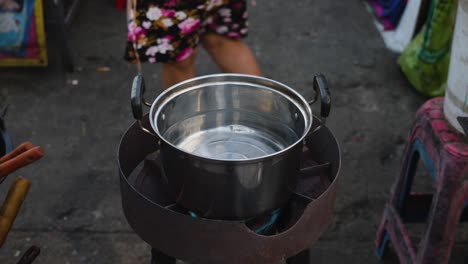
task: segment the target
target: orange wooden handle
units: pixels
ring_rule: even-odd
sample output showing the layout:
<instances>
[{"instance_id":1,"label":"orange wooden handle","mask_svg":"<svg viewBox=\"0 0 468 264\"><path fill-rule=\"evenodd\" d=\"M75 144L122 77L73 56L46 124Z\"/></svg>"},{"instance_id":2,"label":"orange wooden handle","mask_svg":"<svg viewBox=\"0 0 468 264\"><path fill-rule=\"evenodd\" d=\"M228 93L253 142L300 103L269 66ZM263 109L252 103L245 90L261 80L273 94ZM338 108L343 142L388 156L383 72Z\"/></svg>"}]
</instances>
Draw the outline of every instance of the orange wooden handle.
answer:
<instances>
[{"instance_id":1,"label":"orange wooden handle","mask_svg":"<svg viewBox=\"0 0 468 264\"><path fill-rule=\"evenodd\" d=\"M15 157L0 164L0 178L4 177L22 167L32 163L37 160L43 157L44 153L41 147L37 146L36 146L22 153Z\"/></svg>"},{"instance_id":2,"label":"orange wooden handle","mask_svg":"<svg viewBox=\"0 0 468 264\"><path fill-rule=\"evenodd\" d=\"M7 161L30 149L34 147L33 143L29 142L24 142L18 146L13 150L9 153L0 158L0 163L6 162Z\"/></svg>"}]
</instances>

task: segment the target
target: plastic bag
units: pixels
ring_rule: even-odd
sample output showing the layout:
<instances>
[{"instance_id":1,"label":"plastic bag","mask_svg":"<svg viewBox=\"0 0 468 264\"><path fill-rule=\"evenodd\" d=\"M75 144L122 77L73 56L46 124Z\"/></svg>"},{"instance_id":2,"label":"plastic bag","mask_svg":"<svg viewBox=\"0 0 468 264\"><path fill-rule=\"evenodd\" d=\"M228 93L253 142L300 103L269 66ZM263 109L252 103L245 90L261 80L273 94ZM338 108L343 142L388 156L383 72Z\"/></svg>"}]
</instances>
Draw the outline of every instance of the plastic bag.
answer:
<instances>
[{"instance_id":1,"label":"plastic bag","mask_svg":"<svg viewBox=\"0 0 468 264\"><path fill-rule=\"evenodd\" d=\"M457 0L432 0L427 22L421 30L401 55L398 60L399 65L412 85L422 94L433 97L444 95L448 72L450 57L450 51L457 4Z\"/></svg>"}]
</instances>

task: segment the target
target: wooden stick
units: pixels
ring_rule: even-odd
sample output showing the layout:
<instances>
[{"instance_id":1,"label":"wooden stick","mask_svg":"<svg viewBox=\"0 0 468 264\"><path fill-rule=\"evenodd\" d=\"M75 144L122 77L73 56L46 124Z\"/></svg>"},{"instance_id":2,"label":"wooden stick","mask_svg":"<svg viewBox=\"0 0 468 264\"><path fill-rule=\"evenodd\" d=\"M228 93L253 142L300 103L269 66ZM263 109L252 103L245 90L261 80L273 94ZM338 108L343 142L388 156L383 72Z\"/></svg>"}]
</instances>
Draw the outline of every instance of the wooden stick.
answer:
<instances>
[{"instance_id":1,"label":"wooden stick","mask_svg":"<svg viewBox=\"0 0 468 264\"><path fill-rule=\"evenodd\" d=\"M0 210L0 248L2 247L11 228L22 204L29 190L32 181L22 177L17 177L13 183L10 188L3 204Z\"/></svg>"}]
</instances>

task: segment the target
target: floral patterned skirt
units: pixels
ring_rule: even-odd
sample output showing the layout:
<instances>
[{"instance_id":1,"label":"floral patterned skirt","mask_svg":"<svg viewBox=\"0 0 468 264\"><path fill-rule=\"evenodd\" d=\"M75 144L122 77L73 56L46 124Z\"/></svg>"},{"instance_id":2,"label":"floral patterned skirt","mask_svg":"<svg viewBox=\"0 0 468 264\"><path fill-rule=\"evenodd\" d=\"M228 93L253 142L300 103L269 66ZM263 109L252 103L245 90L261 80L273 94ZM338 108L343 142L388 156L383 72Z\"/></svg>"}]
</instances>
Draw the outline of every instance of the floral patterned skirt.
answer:
<instances>
[{"instance_id":1,"label":"floral patterned skirt","mask_svg":"<svg viewBox=\"0 0 468 264\"><path fill-rule=\"evenodd\" d=\"M131 62L136 62L136 51L141 62L171 62L182 61L190 56L198 44L200 35L208 31L237 39L247 36L247 21L246 0L137 0L137 5L129 15L128 28L128 37L125 55L125 59Z\"/></svg>"}]
</instances>

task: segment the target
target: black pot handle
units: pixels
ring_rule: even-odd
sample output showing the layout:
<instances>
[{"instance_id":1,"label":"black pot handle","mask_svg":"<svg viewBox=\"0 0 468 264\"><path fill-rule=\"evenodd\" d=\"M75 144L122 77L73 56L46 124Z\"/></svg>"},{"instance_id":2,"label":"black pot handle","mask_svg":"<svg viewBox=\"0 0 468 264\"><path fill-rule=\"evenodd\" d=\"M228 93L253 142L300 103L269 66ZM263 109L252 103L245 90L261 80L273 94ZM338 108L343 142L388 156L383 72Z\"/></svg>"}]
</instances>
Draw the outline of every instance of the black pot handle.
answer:
<instances>
[{"instance_id":1,"label":"black pot handle","mask_svg":"<svg viewBox=\"0 0 468 264\"><path fill-rule=\"evenodd\" d=\"M135 77L132 84L131 95L131 103L132 111L133 115L136 120L141 120L143 116L142 101L143 103L143 96L145 92L145 85L143 76L139 74L139 75L135 76Z\"/></svg>"},{"instance_id":2,"label":"black pot handle","mask_svg":"<svg viewBox=\"0 0 468 264\"><path fill-rule=\"evenodd\" d=\"M331 97L329 87L327 83L327 81L324 75L323 74L319 74L315 76L314 77L313 84L313 88L315 92L315 97L313 101L308 103L310 104L314 103L317 99L320 95L321 111L320 113L322 124L325 124L326 118L329 116L331 107Z\"/></svg>"},{"instance_id":3,"label":"black pot handle","mask_svg":"<svg viewBox=\"0 0 468 264\"><path fill-rule=\"evenodd\" d=\"M150 134L154 136L158 136L152 132L148 129L143 126L141 121L143 117L143 104L147 106L151 106L144 98L144 94L146 89L145 84L144 77L140 74L138 74L134 79L132 84L131 97L131 104L132 112L134 117L138 122L141 129L145 132Z\"/></svg>"},{"instance_id":4,"label":"black pot handle","mask_svg":"<svg viewBox=\"0 0 468 264\"><path fill-rule=\"evenodd\" d=\"M317 101L320 95L320 104L321 102L320 111L320 120L319 124L315 126L309 131L308 136L320 130L326 122L326 120L330 113L331 105L331 98L330 91L325 77L323 74L319 74L314 77L313 84L313 88L315 92L315 96L312 100L308 102L310 106Z\"/></svg>"}]
</instances>

